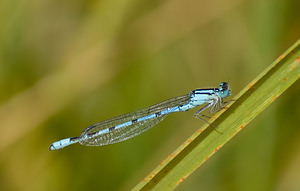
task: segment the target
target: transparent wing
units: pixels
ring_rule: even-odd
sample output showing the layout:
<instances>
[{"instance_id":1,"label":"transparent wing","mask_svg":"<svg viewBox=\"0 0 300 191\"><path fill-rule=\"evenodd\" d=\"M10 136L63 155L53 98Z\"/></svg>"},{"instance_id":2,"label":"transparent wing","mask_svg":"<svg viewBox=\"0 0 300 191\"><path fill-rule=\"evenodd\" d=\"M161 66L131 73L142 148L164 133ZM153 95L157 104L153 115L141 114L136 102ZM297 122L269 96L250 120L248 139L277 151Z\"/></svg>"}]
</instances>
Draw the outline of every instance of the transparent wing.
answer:
<instances>
[{"instance_id":1,"label":"transparent wing","mask_svg":"<svg viewBox=\"0 0 300 191\"><path fill-rule=\"evenodd\" d=\"M117 129L110 130L106 133L96 136L95 137L93 133L97 132L104 129L110 128L123 123L141 118L142 117L146 116L174 107L182 105L188 103L190 98L190 94L186 94L188 95L181 96L174 98L169 99L152 106L136 111L112 118L96 124L91 126L82 132L81 137L82 137L81 144L91 146L99 146L104 145L111 144L123 141L136 136L148 130L163 120L167 115L161 115L157 117L143 121L135 123L131 125Z\"/></svg>"},{"instance_id":2,"label":"transparent wing","mask_svg":"<svg viewBox=\"0 0 300 191\"><path fill-rule=\"evenodd\" d=\"M111 144L127 140L140 134L148 130L163 120L167 115L166 115L140 122L136 123L135 124L111 131L107 133L95 137L87 138L89 139L84 139L79 143L81 144L89 146L98 146Z\"/></svg>"}]
</instances>

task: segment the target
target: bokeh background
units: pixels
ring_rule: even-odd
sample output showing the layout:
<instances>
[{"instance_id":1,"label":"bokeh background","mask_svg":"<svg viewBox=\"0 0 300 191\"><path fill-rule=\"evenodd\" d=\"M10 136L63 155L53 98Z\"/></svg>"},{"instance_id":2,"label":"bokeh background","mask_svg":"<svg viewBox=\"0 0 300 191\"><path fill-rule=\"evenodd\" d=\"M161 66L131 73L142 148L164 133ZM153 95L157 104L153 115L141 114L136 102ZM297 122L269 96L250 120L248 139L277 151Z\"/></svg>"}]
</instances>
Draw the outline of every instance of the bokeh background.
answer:
<instances>
[{"instance_id":1,"label":"bokeh background","mask_svg":"<svg viewBox=\"0 0 300 191\"><path fill-rule=\"evenodd\" d=\"M130 190L204 123L192 117L196 110L171 115L153 129L133 139L113 145L100 147L87 147L77 144L58 151L48 152L48 147L52 142L72 136L78 136L88 126L111 117L145 107L175 96L183 95L196 88L217 87L221 81L229 81L234 96L300 37L300 1L290 0L232 0L228 1L216 0L153 0L149 1L127 0L104 1L86 0L49 1L45 0L0 0L0 190L48 191L77 190ZM205 190L216 191L231 190L255 191L278 190L300 191L300 123L299 82L298 81L248 126L179 186L176 190Z\"/></svg>"}]
</instances>

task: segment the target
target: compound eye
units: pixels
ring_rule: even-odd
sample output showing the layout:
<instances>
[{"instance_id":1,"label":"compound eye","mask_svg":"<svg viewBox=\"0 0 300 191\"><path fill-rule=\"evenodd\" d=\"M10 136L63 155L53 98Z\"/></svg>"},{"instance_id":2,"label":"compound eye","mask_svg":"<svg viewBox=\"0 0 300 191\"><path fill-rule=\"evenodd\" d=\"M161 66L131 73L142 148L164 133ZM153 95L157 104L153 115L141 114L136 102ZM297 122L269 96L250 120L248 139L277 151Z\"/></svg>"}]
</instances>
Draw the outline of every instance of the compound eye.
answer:
<instances>
[{"instance_id":1,"label":"compound eye","mask_svg":"<svg viewBox=\"0 0 300 191\"><path fill-rule=\"evenodd\" d=\"M224 82L223 83L222 88L223 90L227 90L228 88L228 83Z\"/></svg>"}]
</instances>

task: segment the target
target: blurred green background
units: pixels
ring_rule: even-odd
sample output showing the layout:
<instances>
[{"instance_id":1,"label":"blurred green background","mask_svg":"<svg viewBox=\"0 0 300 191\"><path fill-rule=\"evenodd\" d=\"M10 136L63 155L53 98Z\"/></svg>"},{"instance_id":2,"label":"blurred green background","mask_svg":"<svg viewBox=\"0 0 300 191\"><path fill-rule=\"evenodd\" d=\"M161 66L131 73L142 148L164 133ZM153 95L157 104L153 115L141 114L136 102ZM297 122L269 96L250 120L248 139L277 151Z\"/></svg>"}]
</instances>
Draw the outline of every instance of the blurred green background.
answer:
<instances>
[{"instance_id":1,"label":"blurred green background","mask_svg":"<svg viewBox=\"0 0 300 191\"><path fill-rule=\"evenodd\" d=\"M145 107L175 96L183 95L196 88L217 87L221 81L229 81L234 96L300 37L300 2L293 0L232 0L228 1L214 0L179 0L155 1L119 0L114 1L76 0L69 1L23 0L0 0L0 186L0 190L52 190L130 190L204 123L192 117L196 110L172 115L148 132L122 143L100 147L87 147L77 144L58 151L48 152L48 147L52 142L72 136L78 136L88 126L111 117ZM176 190L190 190L231 191L300 190L300 133L299 124L300 102L300 85L298 81L239 134L179 186Z\"/></svg>"}]
</instances>

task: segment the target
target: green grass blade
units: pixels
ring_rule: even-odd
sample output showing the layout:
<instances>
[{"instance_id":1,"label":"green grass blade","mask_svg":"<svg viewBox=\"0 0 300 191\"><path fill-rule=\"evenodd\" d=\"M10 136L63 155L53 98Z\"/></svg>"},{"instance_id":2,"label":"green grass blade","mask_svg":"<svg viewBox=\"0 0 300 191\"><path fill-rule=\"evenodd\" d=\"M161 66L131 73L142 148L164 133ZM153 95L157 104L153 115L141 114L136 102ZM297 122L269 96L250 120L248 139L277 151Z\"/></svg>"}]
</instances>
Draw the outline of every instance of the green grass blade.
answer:
<instances>
[{"instance_id":1,"label":"green grass blade","mask_svg":"<svg viewBox=\"0 0 300 191\"><path fill-rule=\"evenodd\" d=\"M227 110L216 114L211 121L218 129L210 127L206 124L196 132L184 143L170 155L155 169L136 186L133 190L172 190L194 171L210 157L260 113L290 86L300 78L300 39L273 63L252 82L239 93L234 99L235 100Z\"/></svg>"}]
</instances>

